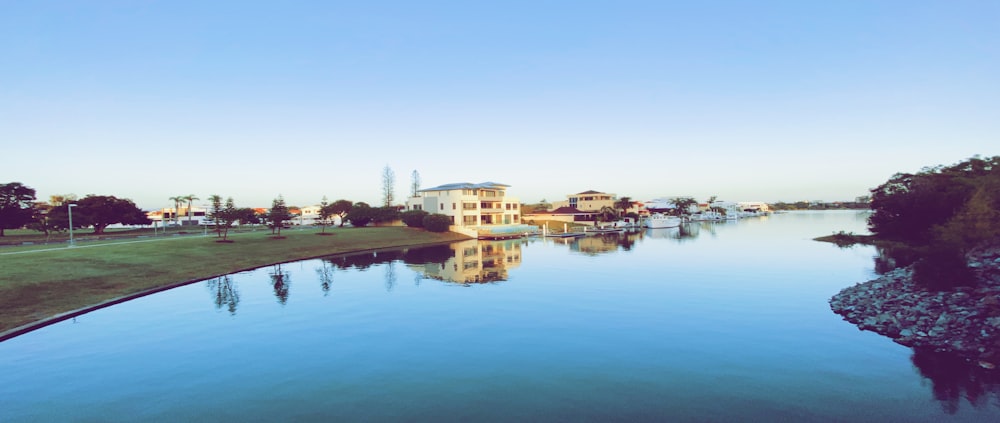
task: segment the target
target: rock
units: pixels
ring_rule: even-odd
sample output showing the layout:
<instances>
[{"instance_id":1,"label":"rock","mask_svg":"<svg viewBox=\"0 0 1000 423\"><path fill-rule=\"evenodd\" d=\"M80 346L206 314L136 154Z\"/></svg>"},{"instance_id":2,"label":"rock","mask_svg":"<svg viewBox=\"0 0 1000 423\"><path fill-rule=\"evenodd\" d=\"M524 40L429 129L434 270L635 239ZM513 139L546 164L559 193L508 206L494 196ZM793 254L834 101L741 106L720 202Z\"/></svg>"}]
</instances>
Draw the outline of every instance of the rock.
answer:
<instances>
[{"instance_id":1,"label":"rock","mask_svg":"<svg viewBox=\"0 0 1000 423\"><path fill-rule=\"evenodd\" d=\"M856 284L833 296L829 302L832 310L863 330L870 330L891 338L902 345L927 347L955 352L971 360L979 360L992 366L996 355L1000 355L1000 344L992 334L1000 332L1000 247L978 251L967 256L969 264L980 282L976 288L961 288L946 292L926 292L917 287L912 280L912 268L901 268L890 271L871 281Z\"/></svg>"}]
</instances>

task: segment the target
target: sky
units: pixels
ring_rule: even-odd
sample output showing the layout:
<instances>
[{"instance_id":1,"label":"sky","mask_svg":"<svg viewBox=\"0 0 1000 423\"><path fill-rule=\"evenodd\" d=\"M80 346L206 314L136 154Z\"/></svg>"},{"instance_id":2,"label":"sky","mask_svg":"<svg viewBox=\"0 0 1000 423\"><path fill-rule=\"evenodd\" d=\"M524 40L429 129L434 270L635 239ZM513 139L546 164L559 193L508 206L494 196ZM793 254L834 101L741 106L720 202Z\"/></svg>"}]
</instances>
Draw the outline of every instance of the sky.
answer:
<instances>
[{"instance_id":1,"label":"sky","mask_svg":"<svg viewBox=\"0 0 1000 423\"><path fill-rule=\"evenodd\" d=\"M192 194L205 204L210 194L232 197L239 207L268 207L280 194L290 206L318 204L323 197L381 204L384 168L394 171L397 204L409 194L415 170L422 189L455 182L496 182L509 185L508 194L528 203L563 200L569 194L595 189L642 201L677 196L743 201L851 200L899 173L1000 152L1000 1L843 0L837 1L367 1L56 1L0 2L0 183L19 182L35 189L40 201L52 195L115 195L148 210L174 206L169 197Z\"/></svg>"}]
</instances>

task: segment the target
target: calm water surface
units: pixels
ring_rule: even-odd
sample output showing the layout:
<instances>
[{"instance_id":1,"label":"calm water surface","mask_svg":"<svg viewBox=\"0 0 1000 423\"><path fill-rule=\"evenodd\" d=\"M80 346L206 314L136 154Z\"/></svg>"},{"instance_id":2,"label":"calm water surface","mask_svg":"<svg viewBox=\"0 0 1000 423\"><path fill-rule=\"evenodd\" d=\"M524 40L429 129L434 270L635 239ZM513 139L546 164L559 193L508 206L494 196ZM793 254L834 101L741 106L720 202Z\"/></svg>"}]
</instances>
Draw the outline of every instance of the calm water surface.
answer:
<instances>
[{"instance_id":1,"label":"calm water surface","mask_svg":"<svg viewBox=\"0 0 1000 423\"><path fill-rule=\"evenodd\" d=\"M0 422L55 421L649 421L997 421L1000 417L997 385L949 364L948 358L911 350L870 332L862 332L830 311L827 300L842 288L875 277L872 247L839 248L810 239L841 230L864 233L866 215L855 212L796 212L740 221L579 239L534 239L494 242L469 241L446 246L283 264L185 286L97 311L0 343Z\"/></svg>"}]
</instances>

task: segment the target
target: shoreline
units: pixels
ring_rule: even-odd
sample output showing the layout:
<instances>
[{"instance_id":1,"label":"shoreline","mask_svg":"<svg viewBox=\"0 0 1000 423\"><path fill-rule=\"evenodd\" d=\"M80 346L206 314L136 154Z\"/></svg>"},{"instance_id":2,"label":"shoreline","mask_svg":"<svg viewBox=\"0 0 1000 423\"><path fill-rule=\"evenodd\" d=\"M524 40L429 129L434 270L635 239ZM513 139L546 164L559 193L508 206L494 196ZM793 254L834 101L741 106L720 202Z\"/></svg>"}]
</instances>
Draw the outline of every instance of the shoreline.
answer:
<instances>
[{"instance_id":1,"label":"shoreline","mask_svg":"<svg viewBox=\"0 0 1000 423\"><path fill-rule=\"evenodd\" d=\"M91 249L68 248L5 256L0 261L4 265L0 273L0 285L0 302L5 313L3 323L12 324L0 332L0 342L99 309L164 291L233 273L284 263L326 257L337 257L426 246L443 245L474 238L452 233L434 233L401 227L394 229L371 228L338 230L335 236L314 236L312 231L298 232L283 240L270 240L262 233L241 237L235 244L217 244L212 240L200 237L178 242L142 244L147 250L139 250L134 243L114 243ZM67 270L62 267L87 267L79 271ZM131 271L140 266L147 276ZM23 276L31 273L33 281Z\"/></svg>"},{"instance_id":2,"label":"shoreline","mask_svg":"<svg viewBox=\"0 0 1000 423\"><path fill-rule=\"evenodd\" d=\"M890 338L898 344L913 348L927 348L941 352L952 352L986 369L993 369L1000 364L1000 247L976 250L967 256L969 267L973 270L978 284L974 287L961 287L946 291L929 291L915 285L912 276L912 267L894 269L876 278L841 290L829 300L831 309L847 321L858 326L859 330L868 330Z\"/></svg>"}]
</instances>

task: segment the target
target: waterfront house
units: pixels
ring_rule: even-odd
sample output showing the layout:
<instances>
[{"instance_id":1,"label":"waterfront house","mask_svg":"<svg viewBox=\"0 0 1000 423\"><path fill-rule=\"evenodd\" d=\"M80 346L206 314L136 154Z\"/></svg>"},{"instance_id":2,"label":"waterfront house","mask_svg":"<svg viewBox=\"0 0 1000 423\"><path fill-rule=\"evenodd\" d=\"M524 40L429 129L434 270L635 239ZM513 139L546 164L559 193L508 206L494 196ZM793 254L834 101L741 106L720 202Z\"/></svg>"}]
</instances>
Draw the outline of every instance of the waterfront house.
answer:
<instances>
[{"instance_id":1,"label":"waterfront house","mask_svg":"<svg viewBox=\"0 0 1000 423\"><path fill-rule=\"evenodd\" d=\"M520 205L518 198L507 195L508 185L493 182L473 183L464 182L443 185L418 191L417 195L408 199L406 205L406 210L423 210L432 214L444 214L452 220L449 230L480 238L493 238L502 237L506 234L518 235L538 229L521 224Z\"/></svg>"}]
</instances>

